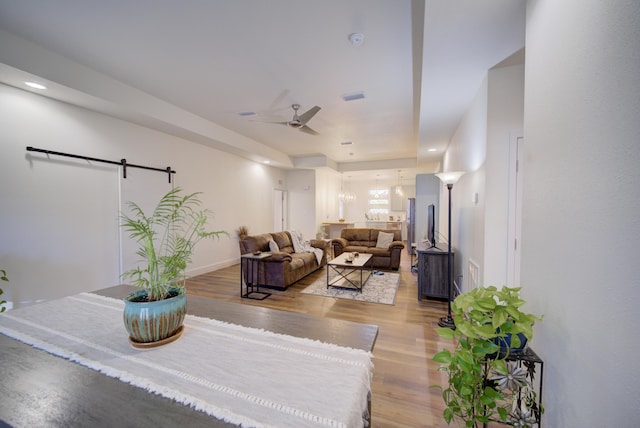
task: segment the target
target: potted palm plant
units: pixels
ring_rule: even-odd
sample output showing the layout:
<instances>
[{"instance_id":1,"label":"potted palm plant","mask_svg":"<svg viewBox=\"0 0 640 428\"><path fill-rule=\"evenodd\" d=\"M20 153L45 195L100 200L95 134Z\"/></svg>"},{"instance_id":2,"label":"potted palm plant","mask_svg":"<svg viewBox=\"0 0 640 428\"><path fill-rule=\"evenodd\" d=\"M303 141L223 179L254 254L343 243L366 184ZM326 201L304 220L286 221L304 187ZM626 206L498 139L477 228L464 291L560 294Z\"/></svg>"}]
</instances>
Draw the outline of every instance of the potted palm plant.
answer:
<instances>
[{"instance_id":1,"label":"potted palm plant","mask_svg":"<svg viewBox=\"0 0 640 428\"><path fill-rule=\"evenodd\" d=\"M543 410L538 404L537 396L532 384L533 374L507 359L512 352L520 352L527 341L532 339L532 325L541 318L520 310L525 302L519 295L520 288L478 287L457 297L452 303L452 307L455 329L437 328L439 336L455 341L453 351L446 349L436 354L433 360L442 364L440 368L448 374L448 386L433 386L441 389L445 406L443 417L448 424L455 420L462 421L466 427L477 427L492 420L524 427L530 426L538 421Z\"/></svg>"},{"instance_id":2,"label":"potted palm plant","mask_svg":"<svg viewBox=\"0 0 640 428\"><path fill-rule=\"evenodd\" d=\"M132 215L121 214L121 225L139 245L137 253L143 260L143 264L123 273L123 278L127 278L139 289L125 298L124 323L133 344L165 343L173 340L179 336L186 311L185 272L196 244L203 239L216 238L228 234L224 231L208 231L205 226L213 213L207 209L200 209L199 192L183 195L181 188L175 188L163 196L152 213L148 215L134 202L126 203Z\"/></svg>"}]
</instances>

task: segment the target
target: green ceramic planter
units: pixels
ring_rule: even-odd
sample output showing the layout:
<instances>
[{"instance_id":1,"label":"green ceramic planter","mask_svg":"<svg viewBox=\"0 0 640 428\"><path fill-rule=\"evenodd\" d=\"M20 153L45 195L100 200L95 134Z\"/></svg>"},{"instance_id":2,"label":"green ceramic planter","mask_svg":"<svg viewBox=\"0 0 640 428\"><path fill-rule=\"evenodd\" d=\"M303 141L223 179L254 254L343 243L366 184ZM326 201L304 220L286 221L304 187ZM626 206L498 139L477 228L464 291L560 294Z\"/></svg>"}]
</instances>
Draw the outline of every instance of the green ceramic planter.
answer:
<instances>
[{"instance_id":1,"label":"green ceramic planter","mask_svg":"<svg viewBox=\"0 0 640 428\"><path fill-rule=\"evenodd\" d=\"M138 290L130 295L124 300L125 306L123 316L125 327L130 336L130 341L138 343L150 343L162 341L176 334L182 326L186 312L186 294L181 294L164 300L149 302L138 302L132 301L138 297L146 295L146 290Z\"/></svg>"}]
</instances>

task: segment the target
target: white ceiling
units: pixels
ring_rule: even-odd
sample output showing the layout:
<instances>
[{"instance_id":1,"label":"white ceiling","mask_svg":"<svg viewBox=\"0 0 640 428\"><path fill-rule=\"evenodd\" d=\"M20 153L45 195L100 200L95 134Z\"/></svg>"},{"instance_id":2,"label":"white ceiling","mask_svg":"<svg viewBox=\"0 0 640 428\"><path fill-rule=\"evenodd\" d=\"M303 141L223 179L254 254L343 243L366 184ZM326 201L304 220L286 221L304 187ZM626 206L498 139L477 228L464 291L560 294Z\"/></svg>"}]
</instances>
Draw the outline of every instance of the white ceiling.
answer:
<instances>
[{"instance_id":1,"label":"white ceiling","mask_svg":"<svg viewBox=\"0 0 640 428\"><path fill-rule=\"evenodd\" d=\"M258 161L270 160L273 165L285 168L327 166L355 177L396 177L399 169L406 178L421 172L436 172L447 144L485 76L487 70L524 46L524 0L332 0L312 1L290 0L185 0L181 1L161 0L0 0L0 82L22 88L25 78L38 79L49 87L43 94L158 129ZM318 104L322 110L307 124L321 135L314 136L269 121L286 121L292 118L291 103L301 104L300 113ZM351 32L364 34L364 45L355 48L348 39ZM342 96L362 91L366 98L345 102ZM257 113L251 117L237 114L248 111Z\"/></svg>"}]
</instances>

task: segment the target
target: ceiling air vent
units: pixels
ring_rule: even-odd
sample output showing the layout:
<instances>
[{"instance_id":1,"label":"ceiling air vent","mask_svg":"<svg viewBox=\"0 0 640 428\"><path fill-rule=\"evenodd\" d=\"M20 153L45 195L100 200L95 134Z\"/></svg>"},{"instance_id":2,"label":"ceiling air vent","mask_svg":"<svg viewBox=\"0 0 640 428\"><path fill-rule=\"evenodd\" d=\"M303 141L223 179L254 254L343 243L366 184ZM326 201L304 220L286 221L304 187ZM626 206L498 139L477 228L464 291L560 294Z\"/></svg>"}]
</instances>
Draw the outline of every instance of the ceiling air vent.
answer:
<instances>
[{"instance_id":1,"label":"ceiling air vent","mask_svg":"<svg viewBox=\"0 0 640 428\"><path fill-rule=\"evenodd\" d=\"M363 92L354 92L356 93L344 94L342 97L345 102L361 99L363 99L366 97L365 96Z\"/></svg>"}]
</instances>

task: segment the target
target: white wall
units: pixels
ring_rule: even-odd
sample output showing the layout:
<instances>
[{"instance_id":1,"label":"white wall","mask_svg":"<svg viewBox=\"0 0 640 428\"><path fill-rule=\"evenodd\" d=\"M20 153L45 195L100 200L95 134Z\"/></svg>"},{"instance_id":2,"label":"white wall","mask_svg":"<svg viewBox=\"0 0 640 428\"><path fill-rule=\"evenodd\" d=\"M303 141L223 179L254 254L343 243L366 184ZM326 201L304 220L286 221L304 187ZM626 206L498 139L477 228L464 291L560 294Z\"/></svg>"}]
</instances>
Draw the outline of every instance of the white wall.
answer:
<instances>
[{"instance_id":1,"label":"white wall","mask_svg":"<svg viewBox=\"0 0 640 428\"><path fill-rule=\"evenodd\" d=\"M601 1L561 1L528 1L525 94L525 155L522 239L522 275L523 293L531 308L546 317L536 326L533 346L545 361L544 396L546 410L543 427L635 427L640 419L640 371L637 367L640 343L637 327L640 323L640 265L638 258L640 243L640 4L637 0Z\"/></svg>"},{"instance_id":2,"label":"white wall","mask_svg":"<svg viewBox=\"0 0 640 428\"><path fill-rule=\"evenodd\" d=\"M346 221L355 223L355 227L366 227L366 221L365 213L367 213L370 207L369 202L370 197L369 191L377 186L380 190L385 188L389 189L389 214L386 216L380 216L380 221L386 221L389 215L398 218L406 219L406 208L407 202L403 202L404 209L400 210L392 210L391 201L393 197L397 197L393 193L398 182L398 178L388 178L376 180L376 176L352 178L350 181L346 172L344 175L344 190L349 190L357 196L356 200L345 204L344 211ZM414 197L416 189L414 184L406 179L402 182L403 192L403 199ZM336 219L331 220L336 222Z\"/></svg>"},{"instance_id":3,"label":"white wall","mask_svg":"<svg viewBox=\"0 0 640 428\"><path fill-rule=\"evenodd\" d=\"M478 195L484 207L484 261L482 265L484 269L481 273L482 284L501 286L509 283L507 276L508 250L513 244L508 242L509 202L510 179L509 170L510 152L513 135L522 133L524 118L524 64L506 67L500 67L490 70L488 74L487 143L485 169L485 180L484 191Z\"/></svg>"},{"instance_id":4,"label":"white wall","mask_svg":"<svg viewBox=\"0 0 640 428\"><path fill-rule=\"evenodd\" d=\"M320 223L324 222L337 221L339 214L339 205L337 195L340 190L340 173L330 168L318 168L316 171L316 233L321 233Z\"/></svg>"},{"instance_id":5,"label":"white wall","mask_svg":"<svg viewBox=\"0 0 640 428\"><path fill-rule=\"evenodd\" d=\"M480 269L477 285L503 285L507 283L507 245L509 194L509 147L511 135L523 129L524 83L524 65L514 65L490 69L452 138L443 162L445 172L460 170L467 172L452 188L452 242L456 250L455 267L455 276L463 275L461 289L466 292L473 284L468 270L470 261ZM446 186L441 185L441 201L439 213L440 231L446 235L448 208L448 192Z\"/></svg>"},{"instance_id":6,"label":"white wall","mask_svg":"<svg viewBox=\"0 0 640 428\"><path fill-rule=\"evenodd\" d=\"M345 174L344 186L345 191L350 191L356 195L356 200L344 204L344 213L346 221L355 223L354 227L366 227L366 220L365 213L368 213L369 205L368 201L370 200L369 190L375 187L375 179L352 179L349 181ZM378 182L380 188L385 187Z\"/></svg>"},{"instance_id":7,"label":"white wall","mask_svg":"<svg viewBox=\"0 0 640 428\"><path fill-rule=\"evenodd\" d=\"M451 241L455 251L454 278L457 282L459 275L463 275L462 283L457 285L465 292L468 288L467 268L469 260L473 260L480 268L480 276L484 271L484 244L485 166L487 143L488 82L485 78L452 138L443 161L443 171L462 171L466 172L451 190L452 208L452 234ZM440 185L441 191L439 218L440 232L446 236L447 232L448 200L448 191L445 185ZM473 203L471 198L474 193L479 193L479 204Z\"/></svg>"},{"instance_id":8,"label":"white wall","mask_svg":"<svg viewBox=\"0 0 640 428\"><path fill-rule=\"evenodd\" d=\"M316 220L316 172L313 170L296 170L294 171L287 171L287 176L289 200L289 226L288 230L296 230L301 231L305 240L315 239L318 228L319 221Z\"/></svg>"},{"instance_id":9,"label":"white wall","mask_svg":"<svg viewBox=\"0 0 640 428\"><path fill-rule=\"evenodd\" d=\"M10 281L3 286L5 298L18 306L43 299L50 299L82 291L92 290L119 283L121 234L118 225L119 208L130 195L138 195L143 206L154 206L157 197L169 189L167 174L128 169L128 178L123 181L118 167L28 152L26 146L113 160L126 158L128 162L164 168L170 166L177 171L173 182L189 192L202 191L203 205L216 213L210 227L228 231L232 237L202 243L195 252L188 273L197 274L237 263L239 252L235 229L241 225L247 225L252 234L271 230L273 213L272 190L285 174L281 171L194 143L4 85L0 85L0 196L2 203L0 214L0 268L7 270ZM130 244L124 235L122 243L125 255ZM124 266L131 264L131 259L124 259Z\"/></svg>"}]
</instances>

